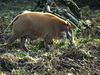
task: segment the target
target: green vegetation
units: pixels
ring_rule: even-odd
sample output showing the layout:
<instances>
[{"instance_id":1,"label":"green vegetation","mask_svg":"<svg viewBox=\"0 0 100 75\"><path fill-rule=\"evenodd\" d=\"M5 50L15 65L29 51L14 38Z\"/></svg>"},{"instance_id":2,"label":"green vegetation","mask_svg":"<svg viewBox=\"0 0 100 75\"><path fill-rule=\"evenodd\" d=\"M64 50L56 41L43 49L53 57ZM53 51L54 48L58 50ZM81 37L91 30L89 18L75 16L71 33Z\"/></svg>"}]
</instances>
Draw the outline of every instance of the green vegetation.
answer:
<instances>
[{"instance_id":1,"label":"green vegetation","mask_svg":"<svg viewBox=\"0 0 100 75\"><path fill-rule=\"evenodd\" d=\"M54 44L50 46L50 50L48 52L44 47L44 43L43 39L42 41L36 40L30 42L32 43L27 46L30 50L27 54L20 46L20 39L17 40L11 45L9 50L7 51L6 52L6 47L3 45L8 42L4 39L8 39L11 35L12 33L10 29L3 35L2 33L3 33L6 28L17 14L24 12L22 11L26 10L33 9L35 5L35 2L31 1L24 0L13 0L15 1L6 0L10 3L7 4L7 2L2 2L0 6L0 29L0 75L28 75L26 74L33 75L81 75L89 75L87 74L94 75L99 75L100 73L100 10L96 10L92 11L89 6L86 6L82 8L83 18L82 18L85 22L89 27L90 28L82 27L80 32L78 28L74 28L75 45L71 46L68 40L66 39L65 43L62 42L62 40L53 40ZM5 36L4 38L2 37ZM39 9L41 9L40 7Z\"/></svg>"}]
</instances>

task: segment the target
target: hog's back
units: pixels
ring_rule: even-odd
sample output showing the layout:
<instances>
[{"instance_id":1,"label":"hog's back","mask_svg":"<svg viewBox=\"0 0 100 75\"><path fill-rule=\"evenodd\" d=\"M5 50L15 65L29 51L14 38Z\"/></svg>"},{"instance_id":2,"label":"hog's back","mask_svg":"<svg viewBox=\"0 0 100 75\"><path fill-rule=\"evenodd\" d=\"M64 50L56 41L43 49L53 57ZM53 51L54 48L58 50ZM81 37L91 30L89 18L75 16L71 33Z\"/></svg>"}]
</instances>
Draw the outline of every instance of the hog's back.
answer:
<instances>
[{"instance_id":1,"label":"hog's back","mask_svg":"<svg viewBox=\"0 0 100 75\"><path fill-rule=\"evenodd\" d=\"M65 23L64 22L55 16L50 14L46 14L34 12L35 13L29 12L31 13L24 13L20 15L18 19L14 22L13 32L16 34L18 34L22 36L27 35L33 35L39 37L43 37L43 38L48 36L53 38L55 36L60 34L61 30L60 31L61 27L63 30L63 25L61 25Z\"/></svg>"}]
</instances>

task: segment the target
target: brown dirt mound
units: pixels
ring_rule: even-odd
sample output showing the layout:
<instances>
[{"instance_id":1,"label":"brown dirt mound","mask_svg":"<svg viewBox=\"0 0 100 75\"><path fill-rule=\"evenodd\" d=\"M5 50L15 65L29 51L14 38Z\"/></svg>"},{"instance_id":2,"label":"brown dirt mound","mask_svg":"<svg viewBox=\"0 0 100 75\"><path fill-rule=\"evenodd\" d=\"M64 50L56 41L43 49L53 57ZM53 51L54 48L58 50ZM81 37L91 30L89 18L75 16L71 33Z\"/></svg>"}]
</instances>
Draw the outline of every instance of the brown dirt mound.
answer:
<instances>
[{"instance_id":1,"label":"brown dirt mound","mask_svg":"<svg viewBox=\"0 0 100 75\"><path fill-rule=\"evenodd\" d=\"M13 67L14 68L16 69L18 65L18 58L14 56L15 55L8 53L4 53L6 54L3 54L0 56L0 60L1 64L0 62L1 70L12 71Z\"/></svg>"}]
</instances>

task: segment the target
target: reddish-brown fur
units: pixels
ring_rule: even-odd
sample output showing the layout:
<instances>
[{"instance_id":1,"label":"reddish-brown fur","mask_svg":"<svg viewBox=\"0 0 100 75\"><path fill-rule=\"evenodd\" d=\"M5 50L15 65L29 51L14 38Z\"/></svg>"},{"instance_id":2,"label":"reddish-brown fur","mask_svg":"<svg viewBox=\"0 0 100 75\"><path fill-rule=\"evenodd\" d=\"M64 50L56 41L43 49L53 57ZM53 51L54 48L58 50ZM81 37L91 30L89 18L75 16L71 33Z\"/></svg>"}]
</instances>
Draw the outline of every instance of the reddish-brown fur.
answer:
<instances>
[{"instance_id":1,"label":"reddish-brown fur","mask_svg":"<svg viewBox=\"0 0 100 75\"><path fill-rule=\"evenodd\" d=\"M44 39L46 44L45 45L47 48L47 44L51 42L52 39L57 38L63 38L63 36L62 32L63 32L65 31L69 37L68 33L69 30L72 30L72 27L70 23L66 22L63 20L54 15L48 13L32 12L26 12L28 13L23 13L19 15L14 19L12 23L13 23L13 34L9 40L8 41L8 45L9 45L15 40L18 38L21 38L21 44L23 48L27 51L26 46L25 48L25 44L26 38L30 37L28 38L34 38L34 39L38 38L42 38ZM71 41L73 39L72 37ZM69 39L71 38L67 38Z\"/></svg>"}]
</instances>

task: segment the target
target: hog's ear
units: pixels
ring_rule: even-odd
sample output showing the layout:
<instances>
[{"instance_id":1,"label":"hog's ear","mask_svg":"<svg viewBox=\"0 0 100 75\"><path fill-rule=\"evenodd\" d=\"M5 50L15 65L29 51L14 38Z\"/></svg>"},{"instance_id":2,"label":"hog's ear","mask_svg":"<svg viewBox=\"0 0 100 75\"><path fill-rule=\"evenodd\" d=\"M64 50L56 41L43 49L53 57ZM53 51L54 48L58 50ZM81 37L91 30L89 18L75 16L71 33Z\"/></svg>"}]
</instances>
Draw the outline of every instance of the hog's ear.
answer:
<instances>
[{"instance_id":1,"label":"hog's ear","mask_svg":"<svg viewBox=\"0 0 100 75\"><path fill-rule=\"evenodd\" d=\"M67 24L70 29L72 29L72 27L70 23L68 21Z\"/></svg>"},{"instance_id":2,"label":"hog's ear","mask_svg":"<svg viewBox=\"0 0 100 75\"><path fill-rule=\"evenodd\" d=\"M72 29L72 28L71 24L67 21L66 22L65 21L67 30Z\"/></svg>"}]
</instances>

